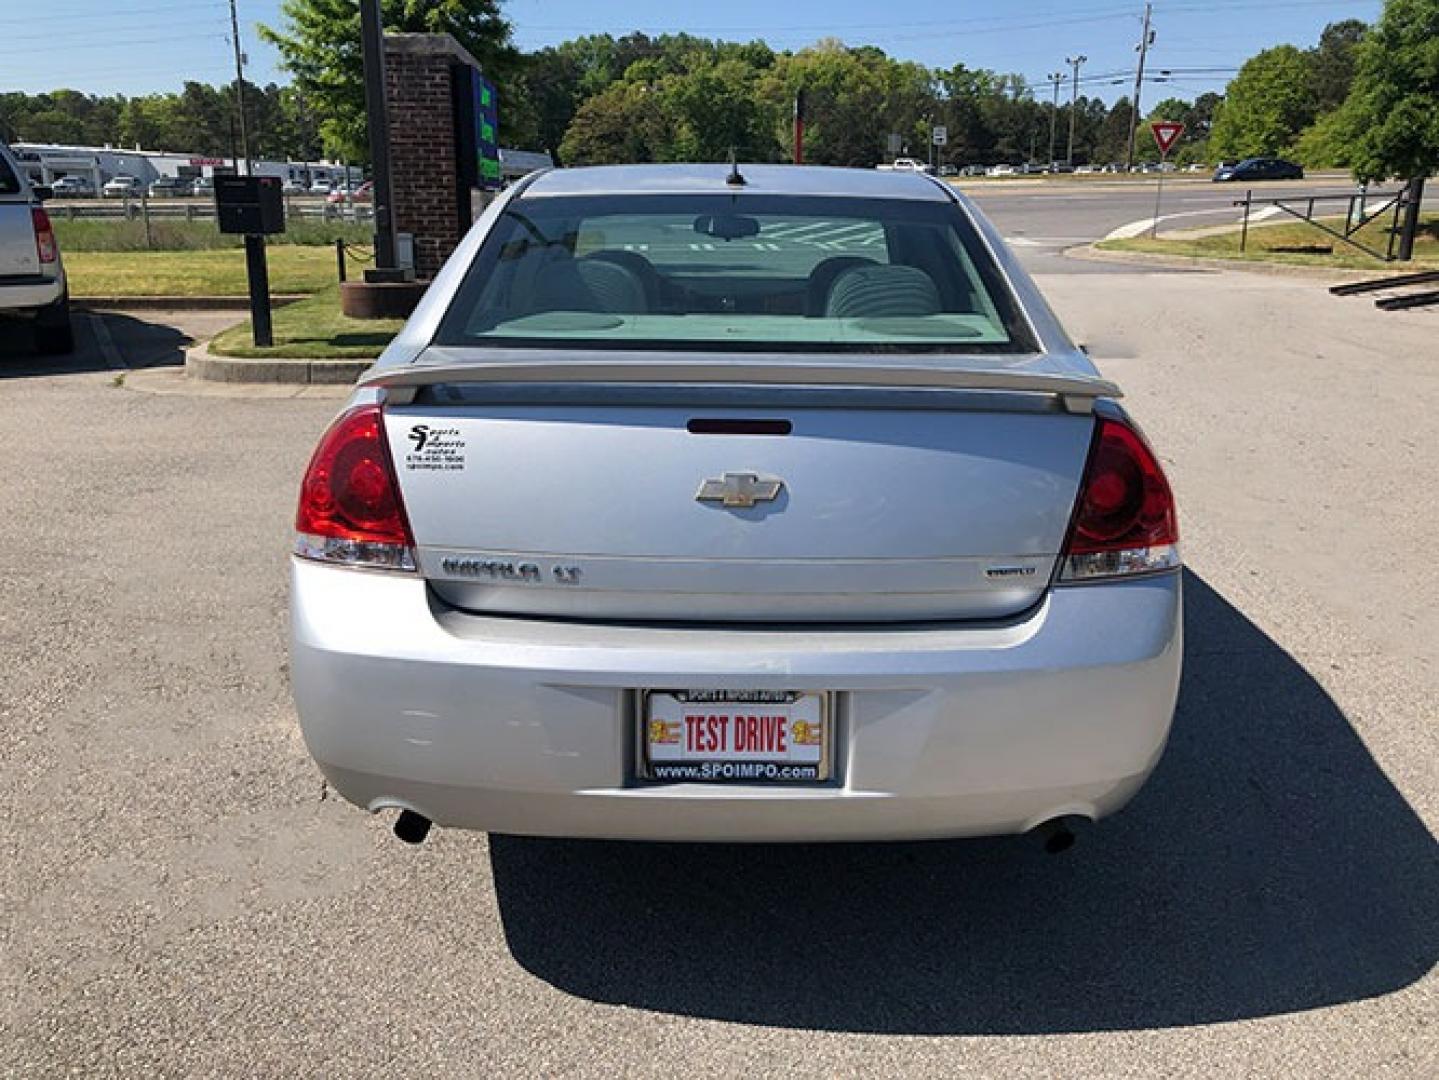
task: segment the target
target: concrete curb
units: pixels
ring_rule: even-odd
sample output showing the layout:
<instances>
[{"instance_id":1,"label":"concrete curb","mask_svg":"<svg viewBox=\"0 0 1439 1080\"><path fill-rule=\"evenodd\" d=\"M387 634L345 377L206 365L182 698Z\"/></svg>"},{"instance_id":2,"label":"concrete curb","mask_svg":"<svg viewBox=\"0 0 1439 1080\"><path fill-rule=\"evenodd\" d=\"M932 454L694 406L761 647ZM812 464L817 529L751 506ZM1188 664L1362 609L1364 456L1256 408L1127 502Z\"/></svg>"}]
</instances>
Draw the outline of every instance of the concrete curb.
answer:
<instances>
[{"instance_id":1,"label":"concrete curb","mask_svg":"<svg viewBox=\"0 0 1439 1080\"><path fill-rule=\"evenodd\" d=\"M340 359L318 360L292 358L242 358L217 356L210 353L206 344L202 344L187 350L185 369L190 378L211 382L310 385L349 385L373 365L373 359Z\"/></svg>"},{"instance_id":2,"label":"concrete curb","mask_svg":"<svg viewBox=\"0 0 1439 1080\"><path fill-rule=\"evenodd\" d=\"M1377 266L1374 270L1334 269L1252 261L1104 250L1091 245L1080 245L1064 250L1063 256L1081 261L1148 266L1157 269L1200 271L1230 271L1276 277L1287 277L1336 283L1371 279L1384 275L1385 271Z\"/></svg>"},{"instance_id":3,"label":"concrete curb","mask_svg":"<svg viewBox=\"0 0 1439 1080\"><path fill-rule=\"evenodd\" d=\"M249 301L247 297L229 296L71 296L72 307L89 310L233 311L249 312ZM281 307L308 298L303 294L284 294L271 296L272 306Z\"/></svg>"},{"instance_id":4,"label":"concrete curb","mask_svg":"<svg viewBox=\"0 0 1439 1080\"><path fill-rule=\"evenodd\" d=\"M181 366L164 366L130 370L122 373L124 391L163 396L179 396L208 399L257 400L277 400L284 401L313 399L342 400L351 392L350 386L317 384L214 382L193 378Z\"/></svg>"}]
</instances>

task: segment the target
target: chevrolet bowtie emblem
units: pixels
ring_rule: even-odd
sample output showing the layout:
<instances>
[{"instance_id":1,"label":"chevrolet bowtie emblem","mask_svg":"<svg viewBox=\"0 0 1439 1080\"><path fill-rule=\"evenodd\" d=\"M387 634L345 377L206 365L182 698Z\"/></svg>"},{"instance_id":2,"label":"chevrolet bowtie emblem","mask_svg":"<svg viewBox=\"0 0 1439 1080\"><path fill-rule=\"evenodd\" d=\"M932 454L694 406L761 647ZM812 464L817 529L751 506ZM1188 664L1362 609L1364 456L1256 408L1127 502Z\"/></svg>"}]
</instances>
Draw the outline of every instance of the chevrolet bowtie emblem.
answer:
<instances>
[{"instance_id":1,"label":"chevrolet bowtie emblem","mask_svg":"<svg viewBox=\"0 0 1439 1080\"><path fill-rule=\"evenodd\" d=\"M726 508L751 508L761 502L772 502L778 497L784 486L782 479L763 478L753 473L736 473L726 472L721 479L705 479L696 496L698 501L719 502Z\"/></svg>"}]
</instances>

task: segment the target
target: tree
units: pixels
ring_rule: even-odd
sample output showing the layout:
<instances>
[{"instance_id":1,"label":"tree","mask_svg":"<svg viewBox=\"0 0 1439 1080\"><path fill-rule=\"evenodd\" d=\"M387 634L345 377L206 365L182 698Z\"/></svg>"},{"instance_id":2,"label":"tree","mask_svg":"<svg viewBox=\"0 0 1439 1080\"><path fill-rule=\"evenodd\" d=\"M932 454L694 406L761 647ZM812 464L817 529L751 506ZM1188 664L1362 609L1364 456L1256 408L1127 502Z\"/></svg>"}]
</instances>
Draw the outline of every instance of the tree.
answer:
<instances>
[{"instance_id":1,"label":"tree","mask_svg":"<svg viewBox=\"0 0 1439 1080\"><path fill-rule=\"evenodd\" d=\"M279 49L282 66L293 75L296 88L321 115L320 134L330 156L362 161L368 159L367 126L364 96L359 7L355 0L283 0L281 9L284 28L259 27L261 37ZM511 25L500 15L499 0L381 0L382 23L388 32L450 33L477 59L500 93L502 134L505 130L505 96L508 80L519 73L520 57L511 42Z\"/></svg>"},{"instance_id":2,"label":"tree","mask_svg":"<svg viewBox=\"0 0 1439 1080\"><path fill-rule=\"evenodd\" d=\"M815 163L868 167L876 163L885 151L886 123L882 111L886 88L873 56L848 48L838 40L828 39L793 54L780 57L764 83L761 91L777 115L787 115L798 89L805 88L807 101L805 160ZM792 151L792 131L782 131L779 140L787 157Z\"/></svg>"},{"instance_id":3,"label":"tree","mask_svg":"<svg viewBox=\"0 0 1439 1080\"><path fill-rule=\"evenodd\" d=\"M629 163L659 160L667 133L672 130L670 119L663 114L664 101L650 86L623 81L614 83L589 99L577 110L559 148L562 160L573 165Z\"/></svg>"},{"instance_id":4,"label":"tree","mask_svg":"<svg viewBox=\"0 0 1439 1080\"><path fill-rule=\"evenodd\" d=\"M1311 89L1309 65L1302 51L1290 45L1283 45L1260 52L1245 63L1228 87L1214 123L1210 144L1212 152L1221 157L1245 157L1286 152L1300 134L1315 118L1315 105Z\"/></svg>"},{"instance_id":5,"label":"tree","mask_svg":"<svg viewBox=\"0 0 1439 1080\"><path fill-rule=\"evenodd\" d=\"M1379 20L1357 48L1356 72L1350 96L1344 107L1345 124L1351 149L1351 167L1359 181L1376 181L1389 177L1422 178L1439 168L1439 0L1388 0Z\"/></svg>"},{"instance_id":6,"label":"tree","mask_svg":"<svg viewBox=\"0 0 1439 1080\"><path fill-rule=\"evenodd\" d=\"M1132 107L1129 97L1121 97L1111 106L1102 126L1092 160L1103 163L1119 163L1125 160L1132 127Z\"/></svg>"},{"instance_id":7,"label":"tree","mask_svg":"<svg viewBox=\"0 0 1439 1080\"><path fill-rule=\"evenodd\" d=\"M774 132L778 122L773 109L753 94L754 70L740 58L702 64L682 76L668 76L660 86L666 98L667 111L676 123L673 141L664 156L676 160L699 161L722 161L732 149L742 159L764 161L773 160L779 152Z\"/></svg>"},{"instance_id":8,"label":"tree","mask_svg":"<svg viewBox=\"0 0 1439 1080\"><path fill-rule=\"evenodd\" d=\"M1322 33L1317 47L1308 53L1311 70L1311 83L1316 111L1322 114L1338 108L1348 96L1354 76L1357 47L1368 29L1367 24L1357 19L1349 19L1327 25Z\"/></svg>"}]
</instances>

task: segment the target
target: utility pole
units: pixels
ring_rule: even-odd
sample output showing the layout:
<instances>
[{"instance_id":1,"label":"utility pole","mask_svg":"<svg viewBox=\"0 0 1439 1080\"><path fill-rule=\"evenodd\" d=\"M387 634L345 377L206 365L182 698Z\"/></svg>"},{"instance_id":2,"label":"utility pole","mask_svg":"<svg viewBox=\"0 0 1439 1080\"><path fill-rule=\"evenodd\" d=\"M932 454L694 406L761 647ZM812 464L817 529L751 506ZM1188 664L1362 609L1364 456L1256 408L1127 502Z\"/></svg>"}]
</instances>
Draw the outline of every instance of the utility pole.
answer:
<instances>
[{"instance_id":1,"label":"utility pole","mask_svg":"<svg viewBox=\"0 0 1439 1080\"><path fill-rule=\"evenodd\" d=\"M1148 47L1153 42L1154 33L1151 27L1152 4L1146 1L1141 40L1138 49L1139 54L1131 112L1131 121L1126 154L1126 171L1132 170L1134 161L1136 132L1140 117L1140 98Z\"/></svg>"},{"instance_id":2,"label":"utility pole","mask_svg":"<svg viewBox=\"0 0 1439 1080\"><path fill-rule=\"evenodd\" d=\"M236 0L229 0L229 4L236 73L236 101L238 110L240 146L245 161L245 176L253 173L248 140L244 87L243 58L236 5ZM237 169L239 164L237 159L236 163Z\"/></svg>"},{"instance_id":3,"label":"utility pole","mask_svg":"<svg viewBox=\"0 0 1439 1080\"><path fill-rule=\"evenodd\" d=\"M1072 93L1067 158L1067 163L1072 166L1074 158L1074 146L1076 126L1079 68L1089 59L1084 54L1071 58L1066 57L1066 63L1070 64L1073 72L1072 85Z\"/></svg>"},{"instance_id":4,"label":"utility pole","mask_svg":"<svg viewBox=\"0 0 1439 1080\"><path fill-rule=\"evenodd\" d=\"M1052 168L1055 161L1058 110L1060 88L1064 78L1063 73L1052 73L1046 76L1047 81L1052 82L1053 96L1050 130L1048 166Z\"/></svg>"}]
</instances>

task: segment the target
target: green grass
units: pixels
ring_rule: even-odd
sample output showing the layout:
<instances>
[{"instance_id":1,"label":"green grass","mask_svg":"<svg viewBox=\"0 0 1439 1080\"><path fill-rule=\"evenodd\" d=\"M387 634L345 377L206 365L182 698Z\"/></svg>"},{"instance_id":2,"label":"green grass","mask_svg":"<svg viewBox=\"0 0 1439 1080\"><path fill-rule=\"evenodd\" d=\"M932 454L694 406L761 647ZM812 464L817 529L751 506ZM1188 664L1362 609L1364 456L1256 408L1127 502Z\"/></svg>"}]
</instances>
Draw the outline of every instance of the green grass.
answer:
<instances>
[{"instance_id":1,"label":"green grass","mask_svg":"<svg viewBox=\"0 0 1439 1080\"><path fill-rule=\"evenodd\" d=\"M253 344L251 326L248 320L221 333L210 342L209 350L218 355L248 358L363 359L376 357L404 324L402 320L354 320L341 315L338 286L331 286L304 300L275 310L273 316L274 346L257 349Z\"/></svg>"},{"instance_id":2,"label":"green grass","mask_svg":"<svg viewBox=\"0 0 1439 1080\"><path fill-rule=\"evenodd\" d=\"M1415 244L1413 261L1409 263L1387 263L1364 253L1314 227L1297 221L1250 226L1246 251L1240 252L1240 232L1198 237L1152 238L1144 237L1099 242L1100 249L1151 253L1185 257L1226 259L1251 262L1277 263L1335 269L1392 270L1439 268L1439 215L1427 213L1421 221L1421 228ZM1382 222L1373 222L1354 237L1375 250L1386 250L1391 216L1386 214ZM1342 226L1342 219L1323 219L1332 227Z\"/></svg>"},{"instance_id":3,"label":"green grass","mask_svg":"<svg viewBox=\"0 0 1439 1080\"><path fill-rule=\"evenodd\" d=\"M51 211L57 238L64 253L81 252L181 251L242 248L244 237L219 233L214 219L190 221L168 218L152 217L148 240L143 220L137 219L66 219L63 207ZM272 245L332 245L338 238L357 245L368 245L372 242L373 225L297 218L288 222L286 232L271 238Z\"/></svg>"},{"instance_id":4,"label":"green grass","mask_svg":"<svg viewBox=\"0 0 1439 1080\"><path fill-rule=\"evenodd\" d=\"M72 296L245 296L248 292L244 253L237 249L172 251L102 252L67 251L61 247ZM267 257L270 287L272 294L310 294L337 283L336 257L333 248L286 244L270 246ZM361 273L365 264L349 261L348 274L353 278Z\"/></svg>"}]
</instances>

